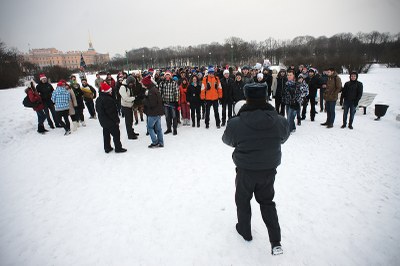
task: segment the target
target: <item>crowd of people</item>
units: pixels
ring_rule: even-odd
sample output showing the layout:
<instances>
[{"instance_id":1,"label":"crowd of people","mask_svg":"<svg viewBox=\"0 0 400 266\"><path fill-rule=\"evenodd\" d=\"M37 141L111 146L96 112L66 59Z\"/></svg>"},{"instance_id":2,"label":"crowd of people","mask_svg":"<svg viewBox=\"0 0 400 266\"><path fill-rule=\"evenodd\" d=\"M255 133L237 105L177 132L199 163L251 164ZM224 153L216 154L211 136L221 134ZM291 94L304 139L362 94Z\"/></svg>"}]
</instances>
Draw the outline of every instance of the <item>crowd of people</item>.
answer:
<instances>
[{"instance_id":1,"label":"crowd of people","mask_svg":"<svg viewBox=\"0 0 400 266\"><path fill-rule=\"evenodd\" d=\"M38 133L44 133L48 131L44 126L46 118L50 128L63 127L67 136L81 126L86 126L84 111L86 105L90 119L96 119L100 107L95 101L95 97L110 94L115 106L116 117L124 118L128 139L137 139L139 134L134 131L134 125L144 121L146 113L147 132L152 141L150 148L163 147L163 134L178 135L178 125L184 126L199 127L202 119L206 128L210 128L210 112L212 106L217 128L224 127L229 119L236 115L233 107L240 101L245 101L244 88L245 84L265 84L267 89L267 101L274 104L276 112L288 120L290 132L294 133L308 114L308 106L310 105L309 112L310 120L314 122L318 101L320 107L319 112L326 112L326 121L322 125L332 129L335 119L335 106L341 92L340 102L344 108L342 129L346 127L353 129L354 115L362 95L363 87L356 72L351 72L349 81L342 87L342 82L334 68L325 69L321 74L316 68L300 65L297 69L293 66L276 71L258 63L252 67L247 65L240 67L196 67L153 69L128 73L121 71L115 80L109 72L104 79L97 73L94 87L89 85L86 78L81 78L81 84L77 83L76 76L72 75L69 81L59 80L56 89L49 83L45 75L41 73L39 83L36 87L33 81L28 82L26 92L32 102L41 103L34 107L38 117ZM162 133L161 124L161 116L165 116L166 130ZM110 151L110 146L105 144L105 152ZM347 124L347 117L350 110L350 118ZM104 139L109 142L109 136Z\"/></svg>"}]
</instances>

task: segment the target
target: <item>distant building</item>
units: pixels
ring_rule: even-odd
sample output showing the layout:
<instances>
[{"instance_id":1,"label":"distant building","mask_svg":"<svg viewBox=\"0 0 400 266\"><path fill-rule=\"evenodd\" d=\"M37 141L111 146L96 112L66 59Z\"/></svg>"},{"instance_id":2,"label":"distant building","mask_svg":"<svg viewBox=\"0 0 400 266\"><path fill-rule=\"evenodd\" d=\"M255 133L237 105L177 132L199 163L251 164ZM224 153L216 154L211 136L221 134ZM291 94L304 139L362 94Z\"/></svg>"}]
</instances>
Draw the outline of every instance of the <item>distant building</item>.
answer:
<instances>
[{"instance_id":1,"label":"distant building","mask_svg":"<svg viewBox=\"0 0 400 266\"><path fill-rule=\"evenodd\" d=\"M37 65L41 68L49 66L59 66L64 67L70 69L78 69L80 66L81 53L87 66L97 64L104 64L109 62L110 60L109 54L101 54L96 52L92 45L91 41L89 41L89 49L86 51L75 51L61 52L54 48L36 49L31 49L28 54L24 54L24 60Z\"/></svg>"}]
</instances>

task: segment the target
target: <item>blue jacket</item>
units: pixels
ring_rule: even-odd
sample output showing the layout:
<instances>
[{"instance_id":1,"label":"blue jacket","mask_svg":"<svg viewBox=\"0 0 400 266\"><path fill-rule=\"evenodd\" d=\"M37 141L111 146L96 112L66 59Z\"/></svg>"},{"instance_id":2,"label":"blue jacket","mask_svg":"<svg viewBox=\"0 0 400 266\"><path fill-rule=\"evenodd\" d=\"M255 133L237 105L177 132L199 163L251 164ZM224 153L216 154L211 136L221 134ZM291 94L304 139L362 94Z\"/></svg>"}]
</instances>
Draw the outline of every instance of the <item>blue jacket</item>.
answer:
<instances>
[{"instance_id":1,"label":"blue jacket","mask_svg":"<svg viewBox=\"0 0 400 266\"><path fill-rule=\"evenodd\" d=\"M57 87L55 91L52 94L51 100L55 103L55 109L56 111L60 111L69 110L70 93L64 88L66 87Z\"/></svg>"}]
</instances>

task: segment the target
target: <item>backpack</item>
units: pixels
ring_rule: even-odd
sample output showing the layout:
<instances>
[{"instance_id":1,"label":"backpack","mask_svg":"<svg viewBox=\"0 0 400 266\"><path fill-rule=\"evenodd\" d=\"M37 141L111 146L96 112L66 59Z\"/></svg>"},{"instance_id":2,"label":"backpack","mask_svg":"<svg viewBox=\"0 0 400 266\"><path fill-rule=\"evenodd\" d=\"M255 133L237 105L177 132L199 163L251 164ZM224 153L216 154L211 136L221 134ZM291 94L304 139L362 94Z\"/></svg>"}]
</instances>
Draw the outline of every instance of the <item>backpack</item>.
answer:
<instances>
[{"instance_id":1,"label":"backpack","mask_svg":"<svg viewBox=\"0 0 400 266\"><path fill-rule=\"evenodd\" d=\"M28 95L26 95L22 102L24 106L30 108L34 108L38 106L39 104L40 103L36 102L35 103L30 100Z\"/></svg>"}]
</instances>

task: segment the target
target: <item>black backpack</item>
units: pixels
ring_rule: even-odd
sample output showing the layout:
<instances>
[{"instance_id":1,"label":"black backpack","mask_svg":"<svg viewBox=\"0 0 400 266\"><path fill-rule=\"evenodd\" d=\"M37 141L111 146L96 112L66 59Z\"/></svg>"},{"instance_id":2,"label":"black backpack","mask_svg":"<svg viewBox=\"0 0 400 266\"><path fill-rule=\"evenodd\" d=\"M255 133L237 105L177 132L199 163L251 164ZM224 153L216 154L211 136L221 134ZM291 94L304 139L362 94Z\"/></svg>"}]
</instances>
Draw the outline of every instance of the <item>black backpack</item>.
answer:
<instances>
[{"instance_id":1,"label":"black backpack","mask_svg":"<svg viewBox=\"0 0 400 266\"><path fill-rule=\"evenodd\" d=\"M35 103L30 100L28 95L26 95L22 102L24 106L30 108L34 108L38 106L39 104L40 103L36 102Z\"/></svg>"}]
</instances>

